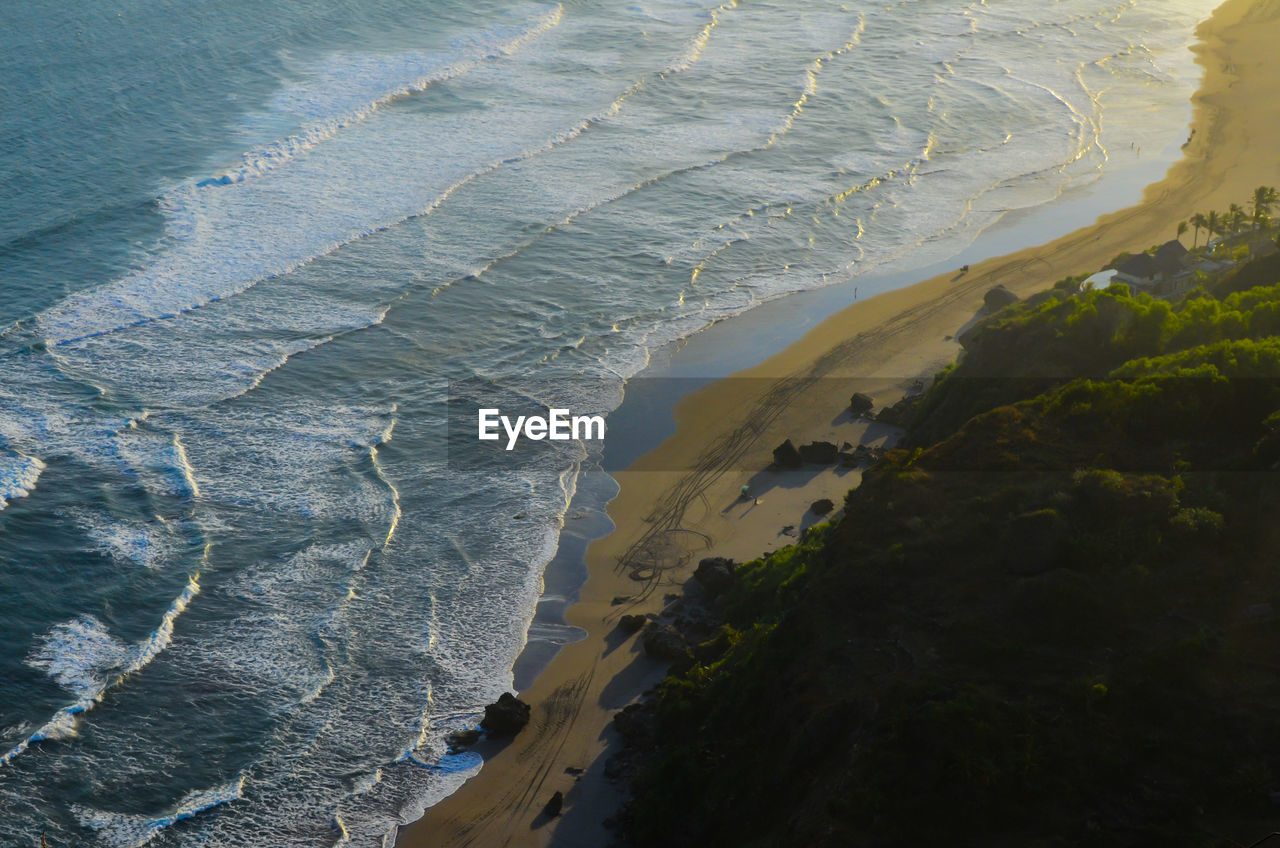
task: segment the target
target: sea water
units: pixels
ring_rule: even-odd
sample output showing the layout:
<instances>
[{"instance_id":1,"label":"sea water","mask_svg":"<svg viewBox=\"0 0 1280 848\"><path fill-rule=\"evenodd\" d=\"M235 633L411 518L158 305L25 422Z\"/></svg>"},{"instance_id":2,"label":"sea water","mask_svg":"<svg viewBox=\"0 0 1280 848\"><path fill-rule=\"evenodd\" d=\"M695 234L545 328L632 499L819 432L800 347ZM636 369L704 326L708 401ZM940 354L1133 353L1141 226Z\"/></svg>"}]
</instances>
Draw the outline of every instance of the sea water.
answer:
<instances>
[{"instance_id":1,"label":"sea water","mask_svg":"<svg viewBox=\"0 0 1280 848\"><path fill-rule=\"evenodd\" d=\"M107 846L380 845L400 822L452 791L478 764L447 753L441 739L512 683L512 672L587 451L566 449L551 465L507 472L460 468L445 451L445 402L455 381L493 381L615 406L654 350L752 306L793 292L946 261L1011 212L1054 204L1181 138L1196 74L1186 45L1211 0L934 1L458 0L226 1L127 0L113 4L52 0L0 8L0 651L0 845Z\"/></svg>"}]
</instances>

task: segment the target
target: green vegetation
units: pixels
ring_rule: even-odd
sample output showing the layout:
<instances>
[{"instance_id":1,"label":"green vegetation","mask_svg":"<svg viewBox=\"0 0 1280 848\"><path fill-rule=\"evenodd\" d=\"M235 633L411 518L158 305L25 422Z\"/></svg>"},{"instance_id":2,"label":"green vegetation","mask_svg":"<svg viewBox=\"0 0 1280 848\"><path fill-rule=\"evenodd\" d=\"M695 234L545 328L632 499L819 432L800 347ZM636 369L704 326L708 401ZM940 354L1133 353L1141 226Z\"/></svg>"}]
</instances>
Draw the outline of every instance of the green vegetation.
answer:
<instances>
[{"instance_id":1,"label":"green vegetation","mask_svg":"<svg viewBox=\"0 0 1280 848\"><path fill-rule=\"evenodd\" d=\"M1231 203L1226 214L1211 209L1208 213L1197 213L1188 220L1193 229L1193 248L1198 244L1200 229L1207 230L1209 242L1216 236L1235 236L1247 230L1264 232L1271 227L1271 212L1275 205L1280 202L1280 195L1275 187L1260 186L1255 189L1251 199L1252 213L1246 213L1245 209L1236 203ZM1179 239L1186 231L1185 221L1178 226L1177 235Z\"/></svg>"},{"instance_id":2,"label":"green vegetation","mask_svg":"<svg viewBox=\"0 0 1280 848\"><path fill-rule=\"evenodd\" d=\"M1279 829L1280 751L1280 503L1280 268L1263 259L1172 305L1118 286L1072 295L1073 281L997 313L964 336L965 357L942 373L914 411L907 443L865 474L838 523L818 528L797 545L742 567L726 602L724 629L667 677L658 695L656 753L637 783L627 828L641 846L1104 845L1238 845Z\"/></svg>"}]
</instances>

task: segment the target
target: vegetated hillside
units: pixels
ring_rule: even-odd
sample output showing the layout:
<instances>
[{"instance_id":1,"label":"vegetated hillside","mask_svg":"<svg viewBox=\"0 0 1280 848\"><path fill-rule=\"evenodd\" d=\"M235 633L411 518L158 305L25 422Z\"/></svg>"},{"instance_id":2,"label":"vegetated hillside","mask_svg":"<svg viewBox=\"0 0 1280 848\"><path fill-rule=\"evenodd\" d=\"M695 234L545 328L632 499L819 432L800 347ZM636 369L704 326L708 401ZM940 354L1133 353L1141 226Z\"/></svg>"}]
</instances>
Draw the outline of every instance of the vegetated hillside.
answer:
<instances>
[{"instance_id":1,"label":"vegetated hillside","mask_svg":"<svg viewBox=\"0 0 1280 848\"><path fill-rule=\"evenodd\" d=\"M722 635L678 664L660 688L654 757L637 782L627 828L645 846L1080 845L1236 845L1280 828L1280 671L1280 491L1273 468L1280 454L1280 284L1217 297L1199 291L1177 306L1130 294L1122 285L1069 297L1066 285L1036 302L1009 307L967 335L963 361L943 374L917 408L906 449L893 451L848 495L842 520L808 535L801 544L738 568Z\"/></svg>"}]
</instances>

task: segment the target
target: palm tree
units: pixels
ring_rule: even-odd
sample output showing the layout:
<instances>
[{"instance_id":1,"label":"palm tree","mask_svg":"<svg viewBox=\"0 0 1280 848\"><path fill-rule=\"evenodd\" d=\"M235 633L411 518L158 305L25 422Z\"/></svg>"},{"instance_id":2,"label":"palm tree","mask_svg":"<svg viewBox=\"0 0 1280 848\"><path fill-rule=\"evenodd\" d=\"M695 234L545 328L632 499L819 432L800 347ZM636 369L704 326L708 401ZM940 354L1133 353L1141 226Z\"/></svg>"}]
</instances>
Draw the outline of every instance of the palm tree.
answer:
<instances>
[{"instance_id":1,"label":"palm tree","mask_svg":"<svg viewBox=\"0 0 1280 848\"><path fill-rule=\"evenodd\" d=\"M1233 235L1239 233L1243 227L1247 216L1241 207L1235 203L1231 203L1224 221L1225 225Z\"/></svg>"},{"instance_id":2,"label":"palm tree","mask_svg":"<svg viewBox=\"0 0 1280 848\"><path fill-rule=\"evenodd\" d=\"M1213 236L1222 232L1222 218L1216 210L1210 210L1206 217L1205 227L1208 233L1209 241L1212 242Z\"/></svg>"},{"instance_id":3,"label":"palm tree","mask_svg":"<svg viewBox=\"0 0 1280 848\"><path fill-rule=\"evenodd\" d=\"M1252 200L1254 208L1253 219L1256 227L1264 227L1270 216L1271 207L1280 200L1275 187L1260 186L1255 189Z\"/></svg>"},{"instance_id":4,"label":"palm tree","mask_svg":"<svg viewBox=\"0 0 1280 848\"><path fill-rule=\"evenodd\" d=\"M1188 222L1184 220L1178 223L1177 228L1177 238L1179 241L1188 229Z\"/></svg>"},{"instance_id":5,"label":"palm tree","mask_svg":"<svg viewBox=\"0 0 1280 848\"><path fill-rule=\"evenodd\" d=\"M1198 243L1198 234L1201 229L1208 227L1208 221L1206 217L1203 213L1195 213L1190 219L1190 223L1195 229L1193 237L1193 249Z\"/></svg>"}]
</instances>

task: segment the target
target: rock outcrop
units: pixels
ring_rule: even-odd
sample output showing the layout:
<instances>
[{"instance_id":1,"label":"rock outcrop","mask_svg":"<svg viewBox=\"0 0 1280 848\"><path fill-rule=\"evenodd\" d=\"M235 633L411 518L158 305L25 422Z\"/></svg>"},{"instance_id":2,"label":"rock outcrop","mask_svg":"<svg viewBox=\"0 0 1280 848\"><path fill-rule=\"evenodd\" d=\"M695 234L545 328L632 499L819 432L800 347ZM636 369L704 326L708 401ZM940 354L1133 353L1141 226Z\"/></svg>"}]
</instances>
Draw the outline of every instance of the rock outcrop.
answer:
<instances>
[{"instance_id":1,"label":"rock outcrop","mask_svg":"<svg viewBox=\"0 0 1280 848\"><path fill-rule=\"evenodd\" d=\"M495 703L485 707L485 714L479 726L496 736L515 735L528 724L531 714L531 706L509 693L503 693Z\"/></svg>"},{"instance_id":2,"label":"rock outcrop","mask_svg":"<svg viewBox=\"0 0 1280 848\"><path fill-rule=\"evenodd\" d=\"M645 629L642 639L642 646L646 655L655 659L674 660L682 658L686 652L686 646L683 638L673 627L651 625Z\"/></svg>"},{"instance_id":3,"label":"rock outcrop","mask_svg":"<svg viewBox=\"0 0 1280 848\"><path fill-rule=\"evenodd\" d=\"M813 502L810 507L810 511L819 516L826 515L832 512L834 508L834 504L832 500L824 498Z\"/></svg>"},{"instance_id":4,"label":"rock outcrop","mask_svg":"<svg viewBox=\"0 0 1280 848\"><path fill-rule=\"evenodd\" d=\"M989 311L996 311L1019 301L1019 297L1002 285L997 285L985 293L984 298L984 307Z\"/></svg>"},{"instance_id":5,"label":"rock outcrop","mask_svg":"<svg viewBox=\"0 0 1280 848\"><path fill-rule=\"evenodd\" d=\"M471 728L467 728L452 732L446 738L446 742L450 750L455 752L467 749L479 741L482 734L478 729Z\"/></svg>"},{"instance_id":6,"label":"rock outcrop","mask_svg":"<svg viewBox=\"0 0 1280 848\"><path fill-rule=\"evenodd\" d=\"M874 408L874 400L868 395L861 392L857 392L852 395L850 401L850 411L853 416L857 417L861 417L869 413Z\"/></svg>"},{"instance_id":7,"label":"rock outcrop","mask_svg":"<svg viewBox=\"0 0 1280 848\"><path fill-rule=\"evenodd\" d=\"M919 399L919 397L907 396L892 405L882 408L876 416L876 420L896 427L904 426L912 413Z\"/></svg>"},{"instance_id":8,"label":"rock outcrop","mask_svg":"<svg viewBox=\"0 0 1280 848\"><path fill-rule=\"evenodd\" d=\"M778 467L785 468L798 468L802 466L803 460L799 451L791 440L789 438L773 450L773 456L774 462Z\"/></svg>"},{"instance_id":9,"label":"rock outcrop","mask_svg":"<svg viewBox=\"0 0 1280 848\"><path fill-rule=\"evenodd\" d=\"M637 632L643 628L646 622L646 616L639 614L631 614L629 615L623 615L618 622L618 629L625 633L629 634Z\"/></svg>"},{"instance_id":10,"label":"rock outcrop","mask_svg":"<svg viewBox=\"0 0 1280 848\"><path fill-rule=\"evenodd\" d=\"M709 557L701 560L694 573L695 580L713 597L725 591L733 585L736 563L732 559L721 557Z\"/></svg>"},{"instance_id":11,"label":"rock outcrop","mask_svg":"<svg viewBox=\"0 0 1280 848\"><path fill-rule=\"evenodd\" d=\"M833 443L824 441L816 441L804 445L799 448L799 453L804 463L827 465L835 463L839 454L839 447Z\"/></svg>"}]
</instances>

